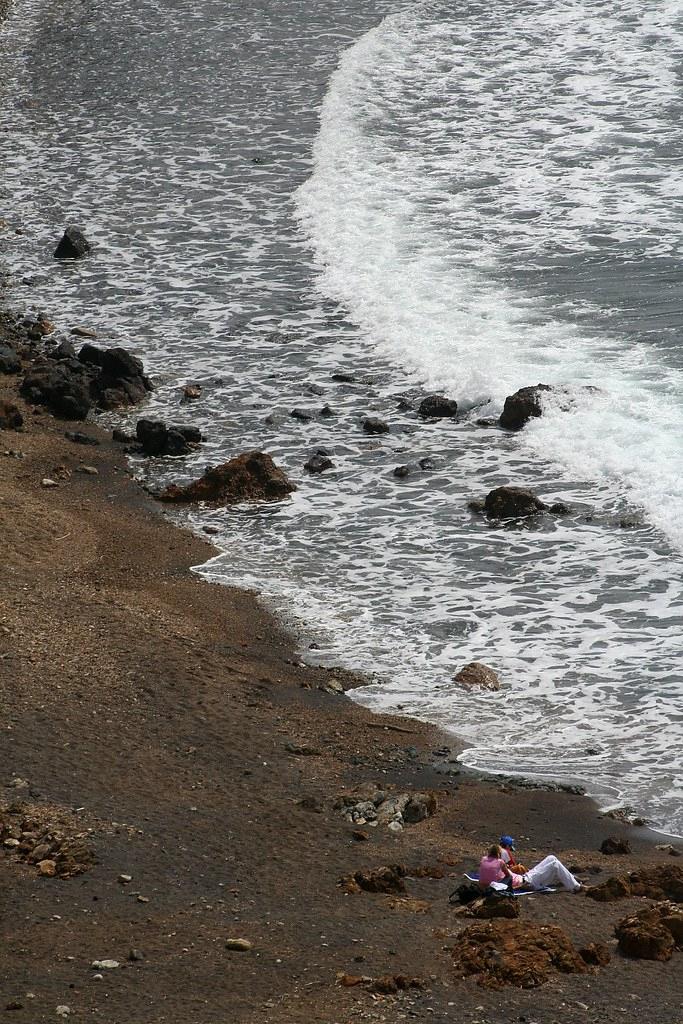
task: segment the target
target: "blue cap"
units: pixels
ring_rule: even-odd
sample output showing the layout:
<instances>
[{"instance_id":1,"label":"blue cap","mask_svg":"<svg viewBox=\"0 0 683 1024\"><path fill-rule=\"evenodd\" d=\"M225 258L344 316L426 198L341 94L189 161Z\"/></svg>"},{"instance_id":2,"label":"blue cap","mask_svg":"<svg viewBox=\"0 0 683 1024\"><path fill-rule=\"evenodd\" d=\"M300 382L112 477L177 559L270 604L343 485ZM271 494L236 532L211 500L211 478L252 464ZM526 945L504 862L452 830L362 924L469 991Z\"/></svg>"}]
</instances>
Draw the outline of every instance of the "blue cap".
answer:
<instances>
[{"instance_id":1,"label":"blue cap","mask_svg":"<svg viewBox=\"0 0 683 1024\"><path fill-rule=\"evenodd\" d=\"M509 847L514 850L515 848L515 842L513 838L509 835L504 835L500 837L499 843L503 847Z\"/></svg>"}]
</instances>

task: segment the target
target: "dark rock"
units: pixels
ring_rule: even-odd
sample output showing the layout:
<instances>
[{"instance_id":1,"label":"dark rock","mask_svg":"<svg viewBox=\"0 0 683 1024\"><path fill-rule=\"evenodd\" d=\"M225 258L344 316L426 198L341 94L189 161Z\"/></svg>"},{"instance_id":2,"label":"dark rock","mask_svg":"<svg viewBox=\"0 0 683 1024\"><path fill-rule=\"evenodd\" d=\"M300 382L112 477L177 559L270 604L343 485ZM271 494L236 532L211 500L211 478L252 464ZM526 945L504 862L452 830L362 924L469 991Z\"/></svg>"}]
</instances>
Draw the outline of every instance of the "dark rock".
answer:
<instances>
[{"instance_id":1,"label":"dark rock","mask_svg":"<svg viewBox=\"0 0 683 1024\"><path fill-rule=\"evenodd\" d=\"M548 510L551 514L558 515L567 515L571 513L571 508L564 503L560 502L556 502L550 506Z\"/></svg>"},{"instance_id":2,"label":"dark rock","mask_svg":"<svg viewBox=\"0 0 683 1024\"><path fill-rule=\"evenodd\" d=\"M201 387L194 385L188 385L183 388L183 401L191 401L199 399L201 396Z\"/></svg>"},{"instance_id":3,"label":"dark rock","mask_svg":"<svg viewBox=\"0 0 683 1024\"><path fill-rule=\"evenodd\" d=\"M290 416L302 422L308 422L314 420L314 413L309 410L299 408L295 408L290 412Z\"/></svg>"},{"instance_id":4,"label":"dark rock","mask_svg":"<svg viewBox=\"0 0 683 1024\"><path fill-rule=\"evenodd\" d=\"M283 471L277 468L269 455L256 451L251 451L236 457L228 462L208 470L201 478L185 486L172 485L159 495L159 499L166 502L189 502L202 501L217 505L228 505L246 501L270 501L281 500L297 488L289 481Z\"/></svg>"},{"instance_id":5,"label":"dark rock","mask_svg":"<svg viewBox=\"0 0 683 1024\"><path fill-rule=\"evenodd\" d=\"M93 339L97 337L97 332L92 329L80 326L76 326L71 329L70 333L74 336L84 338L88 338Z\"/></svg>"},{"instance_id":6,"label":"dark rock","mask_svg":"<svg viewBox=\"0 0 683 1024\"><path fill-rule=\"evenodd\" d=\"M319 415L323 418L330 418L335 416L336 414L332 408L327 404L320 409Z\"/></svg>"},{"instance_id":7,"label":"dark rock","mask_svg":"<svg viewBox=\"0 0 683 1024\"><path fill-rule=\"evenodd\" d=\"M332 380L336 382L345 383L356 383L358 380L357 376L353 372L347 371L338 371L332 374Z\"/></svg>"},{"instance_id":8,"label":"dark rock","mask_svg":"<svg viewBox=\"0 0 683 1024\"><path fill-rule=\"evenodd\" d=\"M81 432L66 431L64 437L74 443L89 446L100 446L100 441L96 438Z\"/></svg>"},{"instance_id":9,"label":"dark rock","mask_svg":"<svg viewBox=\"0 0 683 1024\"><path fill-rule=\"evenodd\" d=\"M521 911L519 900L504 896L493 895L480 899L473 903L470 910L466 916L478 919L495 919L499 918L512 919L519 918Z\"/></svg>"},{"instance_id":10,"label":"dark rock","mask_svg":"<svg viewBox=\"0 0 683 1024\"><path fill-rule=\"evenodd\" d=\"M457 402L442 395L430 395L422 400L418 408L418 414L424 418L452 418L457 416L458 408Z\"/></svg>"},{"instance_id":11,"label":"dark rock","mask_svg":"<svg viewBox=\"0 0 683 1024\"><path fill-rule=\"evenodd\" d=\"M85 343L80 349L78 355L78 359L82 362L87 364L96 366L101 368L104 363L104 349L98 347L89 343Z\"/></svg>"},{"instance_id":12,"label":"dark rock","mask_svg":"<svg viewBox=\"0 0 683 1024\"><path fill-rule=\"evenodd\" d=\"M534 988L548 981L553 969L564 974L588 972L587 966L567 936L559 927L520 921L504 921L476 922L458 935L452 952L453 962L457 973L462 976L476 975L479 986L496 989L509 985L527 989Z\"/></svg>"},{"instance_id":13,"label":"dark rock","mask_svg":"<svg viewBox=\"0 0 683 1024\"><path fill-rule=\"evenodd\" d=\"M377 417L366 417L362 422L362 426L364 431L369 434L376 435L388 433L390 429L389 425L383 420Z\"/></svg>"},{"instance_id":14,"label":"dark rock","mask_svg":"<svg viewBox=\"0 0 683 1024\"><path fill-rule=\"evenodd\" d=\"M144 376L144 370L142 361L120 346L102 350L102 359L101 366L104 374L113 381L131 380L136 381Z\"/></svg>"},{"instance_id":15,"label":"dark rock","mask_svg":"<svg viewBox=\"0 0 683 1024\"><path fill-rule=\"evenodd\" d=\"M15 374L21 372L21 359L15 350L9 346L4 344L0 344L0 373L5 374Z\"/></svg>"},{"instance_id":16,"label":"dark rock","mask_svg":"<svg viewBox=\"0 0 683 1024\"><path fill-rule=\"evenodd\" d=\"M537 514L547 509L546 504L539 499L533 492L527 489L513 486L501 486L493 490L486 496L484 504L484 511L489 518L501 519L522 517Z\"/></svg>"},{"instance_id":17,"label":"dark rock","mask_svg":"<svg viewBox=\"0 0 683 1024\"><path fill-rule=\"evenodd\" d=\"M404 478L410 475L411 470L409 465L405 464L404 465L400 465L394 468L393 475L398 478Z\"/></svg>"},{"instance_id":18,"label":"dark rock","mask_svg":"<svg viewBox=\"0 0 683 1024\"><path fill-rule=\"evenodd\" d=\"M309 393L317 396L321 396L325 393L325 389L321 386L317 384L313 383L307 383L305 386L305 391Z\"/></svg>"},{"instance_id":19,"label":"dark rock","mask_svg":"<svg viewBox=\"0 0 683 1024\"><path fill-rule=\"evenodd\" d=\"M190 453L202 439L200 431L195 427L187 427L172 425L167 425L161 421L146 419L140 419L136 425L136 437L141 446L143 454L150 456L182 456Z\"/></svg>"},{"instance_id":20,"label":"dark rock","mask_svg":"<svg viewBox=\"0 0 683 1024\"><path fill-rule=\"evenodd\" d=\"M631 848L628 840L614 837L609 837L603 841L600 848L600 852L606 855L625 855L631 853Z\"/></svg>"},{"instance_id":21,"label":"dark rock","mask_svg":"<svg viewBox=\"0 0 683 1024\"><path fill-rule=\"evenodd\" d=\"M76 420L85 419L93 404L91 393L91 378L86 367L77 361L66 359L60 362L35 363L25 376L20 388L20 393L30 402L48 407L55 414L66 419Z\"/></svg>"},{"instance_id":22,"label":"dark rock","mask_svg":"<svg viewBox=\"0 0 683 1024\"><path fill-rule=\"evenodd\" d=\"M68 226L54 253L54 258L59 259L80 259L86 256L90 252L91 246L84 234L78 227L72 226Z\"/></svg>"},{"instance_id":23,"label":"dark rock","mask_svg":"<svg viewBox=\"0 0 683 1024\"><path fill-rule=\"evenodd\" d=\"M321 473L327 469L332 468L334 464L331 459L315 452L307 461L304 465L305 470L312 474L317 474Z\"/></svg>"},{"instance_id":24,"label":"dark rock","mask_svg":"<svg viewBox=\"0 0 683 1024\"><path fill-rule=\"evenodd\" d=\"M17 406L12 403L0 399L0 430L19 430L23 424L23 417Z\"/></svg>"},{"instance_id":25,"label":"dark rock","mask_svg":"<svg viewBox=\"0 0 683 1024\"><path fill-rule=\"evenodd\" d=\"M449 902L453 904L457 902L464 906L472 903L481 898L482 892L477 883L465 882L460 885L450 895Z\"/></svg>"},{"instance_id":26,"label":"dark rock","mask_svg":"<svg viewBox=\"0 0 683 1024\"><path fill-rule=\"evenodd\" d=\"M68 340L64 340L50 353L50 357L57 360L72 359L76 359L77 357L76 351L74 345Z\"/></svg>"},{"instance_id":27,"label":"dark rock","mask_svg":"<svg viewBox=\"0 0 683 1024\"><path fill-rule=\"evenodd\" d=\"M485 511L485 501L481 499L473 499L467 502L467 506L472 512L480 514Z\"/></svg>"},{"instance_id":28,"label":"dark rock","mask_svg":"<svg viewBox=\"0 0 683 1024\"><path fill-rule=\"evenodd\" d=\"M499 422L500 426L506 429L519 430L532 418L536 418L542 416L542 394L552 391L551 386L539 383L538 385L521 388L511 396L507 396Z\"/></svg>"},{"instance_id":29,"label":"dark rock","mask_svg":"<svg viewBox=\"0 0 683 1024\"><path fill-rule=\"evenodd\" d=\"M424 471L428 471L436 468L436 464L435 460L431 457L427 456L420 459L418 463L420 469Z\"/></svg>"},{"instance_id":30,"label":"dark rock","mask_svg":"<svg viewBox=\"0 0 683 1024\"><path fill-rule=\"evenodd\" d=\"M454 677L454 681L469 689L482 689L494 691L500 690L500 681L496 673L490 667L478 662L472 662L465 665Z\"/></svg>"},{"instance_id":31,"label":"dark rock","mask_svg":"<svg viewBox=\"0 0 683 1024\"><path fill-rule=\"evenodd\" d=\"M133 444L136 439L135 435L129 433L119 428L114 428L112 432L112 440L119 443L128 444Z\"/></svg>"},{"instance_id":32,"label":"dark rock","mask_svg":"<svg viewBox=\"0 0 683 1024\"><path fill-rule=\"evenodd\" d=\"M436 797L431 793L426 794L416 793L410 797L402 812L404 821L408 823L417 823L433 815L437 809L437 804Z\"/></svg>"}]
</instances>

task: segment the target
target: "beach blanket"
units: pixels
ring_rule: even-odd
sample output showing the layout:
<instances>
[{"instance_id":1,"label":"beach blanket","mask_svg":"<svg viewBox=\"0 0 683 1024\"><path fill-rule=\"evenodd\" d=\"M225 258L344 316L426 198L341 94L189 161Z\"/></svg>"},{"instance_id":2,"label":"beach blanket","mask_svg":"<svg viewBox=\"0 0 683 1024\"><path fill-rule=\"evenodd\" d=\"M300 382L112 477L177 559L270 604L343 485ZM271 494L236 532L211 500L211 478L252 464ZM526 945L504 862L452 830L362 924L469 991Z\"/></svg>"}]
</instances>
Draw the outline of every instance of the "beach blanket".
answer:
<instances>
[{"instance_id":1,"label":"beach blanket","mask_svg":"<svg viewBox=\"0 0 683 1024\"><path fill-rule=\"evenodd\" d=\"M492 882L489 888L499 893L503 893L515 897L519 897L529 895L536 893L547 893L557 891L552 887L543 887L536 889L523 889L511 890L507 884L503 882ZM475 871L464 873L464 877L470 881L475 883L479 881L479 874Z\"/></svg>"}]
</instances>

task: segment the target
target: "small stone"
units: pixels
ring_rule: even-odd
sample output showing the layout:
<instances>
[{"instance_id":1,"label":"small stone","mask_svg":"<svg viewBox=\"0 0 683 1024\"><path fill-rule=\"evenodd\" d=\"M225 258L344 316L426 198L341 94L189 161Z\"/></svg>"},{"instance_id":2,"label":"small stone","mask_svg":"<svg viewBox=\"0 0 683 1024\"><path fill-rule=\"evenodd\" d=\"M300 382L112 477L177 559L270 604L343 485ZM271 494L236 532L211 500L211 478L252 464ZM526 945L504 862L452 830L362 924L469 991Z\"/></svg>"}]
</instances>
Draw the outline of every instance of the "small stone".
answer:
<instances>
[{"instance_id":1,"label":"small stone","mask_svg":"<svg viewBox=\"0 0 683 1024\"><path fill-rule=\"evenodd\" d=\"M105 959L101 960L96 960L92 962L91 967L95 970L110 970L119 968L120 965L118 961L111 959Z\"/></svg>"},{"instance_id":2,"label":"small stone","mask_svg":"<svg viewBox=\"0 0 683 1024\"><path fill-rule=\"evenodd\" d=\"M142 903L150 903L149 898L142 895L138 895L137 898L137 902Z\"/></svg>"},{"instance_id":3,"label":"small stone","mask_svg":"<svg viewBox=\"0 0 683 1024\"><path fill-rule=\"evenodd\" d=\"M70 1015L72 1011L68 1005L58 1005L56 1008L56 1014L62 1017L66 1017Z\"/></svg>"},{"instance_id":4,"label":"small stone","mask_svg":"<svg viewBox=\"0 0 683 1024\"><path fill-rule=\"evenodd\" d=\"M15 849L20 845L19 840L13 838L9 838L4 840L3 844L6 848L11 849Z\"/></svg>"},{"instance_id":5,"label":"small stone","mask_svg":"<svg viewBox=\"0 0 683 1024\"><path fill-rule=\"evenodd\" d=\"M362 426L364 431L369 434L374 435L389 433L390 429L389 423L377 417L365 417L362 422Z\"/></svg>"},{"instance_id":6,"label":"small stone","mask_svg":"<svg viewBox=\"0 0 683 1024\"><path fill-rule=\"evenodd\" d=\"M57 482L51 479L52 478L42 478L41 482L41 486L45 488L55 488L59 486Z\"/></svg>"},{"instance_id":7,"label":"small stone","mask_svg":"<svg viewBox=\"0 0 683 1024\"><path fill-rule=\"evenodd\" d=\"M187 401L195 400L200 398L201 394L201 387L194 385L188 385L183 388L183 399Z\"/></svg>"},{"instance_id":8,"label":"small stone","mask_svg":"<svg viewBox=\"0 0 683 1024\"><path fill-rule=\"evenodd\" d=\"M71 329L70 333L77 337L81 337L91 339L97 338L97 332L89 328L84 327L80 326L76 326Z\"/></svg>"},{"instance_id":9,"label":"small stone","mask_svg":"<svg viewBox=\"0 0 683 1024\"><path fill-rule=\"evenodd\" d=\"M80 465L78 468L78 472L83 474L90 475L99 475L99 471L96 467L88 465Z\"/></svg>"},{"instance_id":10,"label":"small stone","mask_svg":"<svg viewBox=\"0 0 683 1024\"><path fill-rule=\"evenodd\" d=\"M23 1009L23 1004L18 1000L12 1000L5 1005L5 1010L10 1011Z\"/></svg>"},{"instance_id":11,"label":"small stone","mask_svg":"<svg viewBox=\"0 0 683 1024\"><path fill-rule=\"evenodd\" d=\"M234 951L248 951L253 948L253 944L249 940L242 938L229 938L226 942L226 949Z\"/></svg>"},{"instance_id":12,"label":"small stone","mask_svg":"<svg viewBox=\"0 0 683 1024\"><path fill-rule=\"evenodd\" d=\"M369 840L369 834L361 829L354 829L352 832L353 839L360 842Z\"/></svg>"},{"instance_id":13,"label":"small stone","mask_svg":"<svg viewBox=\"0 0 683 1024\"><path fill-rule=\"evenodd\" d=\"M395 833L403 832L403 826L400 821L396 820L391 820L387 826L389 830Z\"/></svg>"},{"instance_id":14,"label":"small stone","mask_svg":"<svg viewBox=\"0 0 683 1024\"><path fill-rule=\"evenodd\" d=\"M126 884L132 881L133 876L128 874L120 874L117 879L120 884Z\"/></svg>"},{"instance_id":15,"label":"small stone","mask_svg":"<svg viewBox=\"0 0 683 1024\"><path fill-rule=\"evenodd\" d=\"M133 962L143 961L145 955L139 950L135 948L131 948L128 955L128 959Z\"/></svg>"},{"instance_id":16,"label":"small stone","mask_svg":"<svg viewBox=\"0 0 683 1024\"><path fill-rule=\"evenodd\" d=\"M39 862L37 865L38 872L41 877L55 877L56 873L56 862L50 859L46 859Z\"/></svg>"}]
</instances>

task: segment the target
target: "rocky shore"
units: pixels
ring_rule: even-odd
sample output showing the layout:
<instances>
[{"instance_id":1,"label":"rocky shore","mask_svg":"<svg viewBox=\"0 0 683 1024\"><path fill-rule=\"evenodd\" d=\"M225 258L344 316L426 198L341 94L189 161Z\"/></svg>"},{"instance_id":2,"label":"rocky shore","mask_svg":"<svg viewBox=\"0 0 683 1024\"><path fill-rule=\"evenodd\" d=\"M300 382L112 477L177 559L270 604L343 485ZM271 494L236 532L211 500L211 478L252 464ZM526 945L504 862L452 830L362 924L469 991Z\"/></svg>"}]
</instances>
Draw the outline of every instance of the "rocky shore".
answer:
<instances>
[{"instance_id":1,"label":"rocky shore","mask_svg":"<svg viewBox=\"0 0 683 1024\"><path fill-rule=\"evenodd\" d=\"M0 525L3 547L0 683L3 712L0 791L3 963L0 1010L18 1021L217 1022L472 1021L616 1021L633 1012L642 1022L680 1022L683 1003L680 915L683 881L678 849L597 810L579 794L534 789L459 771L456 740L411 719L374 716L344 696L355 677L301 664L295 641L263 610L254 594L204 583L189 569L214 553L209 545L164 519L157 504L129 477L124 450L132 439L114 440L90 420L76 420L45 383L61 362L88 387L79 393L113 406L129 399L133 370L144 383L144 371L121 354L108 360L67 350L46 355L44 329L4 318L7 371L0 374L0 408L13 410L0 429ZM502 831L514 834L527 863L553 851L586 883L586 891L462 903L448 900L482 852ZM145 426L142 439L161 435Z\"/></svg>"}]
</instances>

